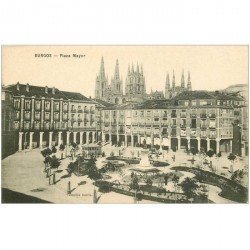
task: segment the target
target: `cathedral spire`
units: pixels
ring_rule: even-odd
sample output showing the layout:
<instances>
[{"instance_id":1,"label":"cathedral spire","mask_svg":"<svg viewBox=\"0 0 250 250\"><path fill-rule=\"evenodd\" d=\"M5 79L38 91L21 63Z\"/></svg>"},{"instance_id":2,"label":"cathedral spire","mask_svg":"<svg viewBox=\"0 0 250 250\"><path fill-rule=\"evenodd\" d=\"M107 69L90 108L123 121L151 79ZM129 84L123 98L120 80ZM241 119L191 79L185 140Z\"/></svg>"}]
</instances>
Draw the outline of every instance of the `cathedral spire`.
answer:
<instances>
[{"instance_id":1,"label":"cathedral spire","mask_svg":"<svg viewBox=\"0 0 250 250\"><path fill-rule=\"evenodd\" d=\"M132 67L131 72L133 75L134 71L134 67L132 62Z\"/></svg>"},{"instance_id":2,"label":"cathedral spire","mask_svg":"<svg viewBox=\"0 0 250 250\"><path fill-rule=\"evenodd\" d=\"M167 72L166 80L165 85L165 98L168 99L170 98L170 84L169 73Z\"/></svg>"},{"instance_id":3,"label":"cathedral spire","mask_svg":"<svg viewBox=\"0 0 250 250\"><path fill-rule=\"evenodd\" d=\"M175 87L175 73L173 69L173 72L172 85L173 90Z\"/></svg>"},{"instance_id":4,"label":"cathedral spire","mask_svg":"<svg viewBox=\"0 0 250 250\"><path fill-rule=\"evenodd\" d=\"M187 88L190 92L192 89L191 80L190 73L188 70L188 79Z\"/></svg>"},{"instance_id":5,"label":"cathedral spire","mask_svg":"<svg viewBox=\"0 0 250 250\"><path fill-rule=\"evenodd\" d=\"M104 60L103 55L101 61L100 71L99 75L101 79L105 79L105 73Z\"/></svg>"},{"instance_id":6,"label":"cathedral spire","mask_svg":"<svg viewBox=\"0 0 250 250\"><path fill-rule=\"evenodd\" d=\"M139 75L139 66L137 61L137 72Z\"/></svg>"},{"instance_id":7,"label":"cathedral spire","mask_svg":"<svg viewBox=\"0 0 250 250\"><path fill-rule=\"evenodd\" d=\"M185 83L184 74L184 70L182 71L181 84L181 88L185 88Z\"/></svg>"},{"instance_id":8,"label":"cathedral spire","mask_svg":"<svg viewBox=\"0 0 250 250\"><path fill-rule=\"evenodd\" d=\"M119 63L117 58L116 62L115 71L114 78L116 79L120 79L119 70Z\"/></svg>"}]
</instances>

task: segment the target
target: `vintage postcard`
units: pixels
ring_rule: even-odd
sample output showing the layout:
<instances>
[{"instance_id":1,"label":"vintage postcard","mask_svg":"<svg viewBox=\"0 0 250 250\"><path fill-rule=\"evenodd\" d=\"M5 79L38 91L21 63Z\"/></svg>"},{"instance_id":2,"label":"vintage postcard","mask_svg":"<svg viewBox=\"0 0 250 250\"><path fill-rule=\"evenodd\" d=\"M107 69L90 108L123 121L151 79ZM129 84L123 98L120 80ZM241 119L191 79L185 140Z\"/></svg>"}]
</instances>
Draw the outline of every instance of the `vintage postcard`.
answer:
<instances>
[{"instance_id":1,"label":"vintage postcard","mask_svg":"<svg viewBox=\"0 0 250 250\"><path fill-rule=\"evenodd\" d=\"M130 204L189 203L248 203L248 46L96 46L2 46L2 166L1 170L2 182L2 203L126 203Z\"/></svg>"}]
</instances>

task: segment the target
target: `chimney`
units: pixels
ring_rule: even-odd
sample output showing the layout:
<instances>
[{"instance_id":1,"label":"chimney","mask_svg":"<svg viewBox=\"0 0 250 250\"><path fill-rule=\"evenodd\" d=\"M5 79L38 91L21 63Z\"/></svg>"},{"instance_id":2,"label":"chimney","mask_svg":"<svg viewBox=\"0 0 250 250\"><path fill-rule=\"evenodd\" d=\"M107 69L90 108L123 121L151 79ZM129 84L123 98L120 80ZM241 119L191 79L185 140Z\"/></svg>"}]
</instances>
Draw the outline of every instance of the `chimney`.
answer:
<instances>
[{"instance_id":1,"label":"chimney","mask_svg":"<svg viewBox=\"0 0 250 250\"><path fill-rule=\"evenodd\" d=\"M45 93L48 94L48 86L45 86Z\"/></svg>"},{"instance_id":2,"label":"chimney","mask_svg":"<svg viewBox=\"0 0 250 250\"><path fill-rule=\"evenodd\" d=\"M26 91L29 92L29 84L27 82L26 87Z\"/></svg>"},{"instance_id":3,"label":"chimney","mask_svg":"<svg viewBox=\"0 0 250 250\"><path fill-rule=\"evenodd\" d=\"M17 82L16 87L17 87L17 91L20 91L20 84L21 83Z\"/></svg>"},{"instance_id":4,"label":"chimney","mask_svg":"<svg viewBox=\"0 0 250 250\"><path fill-rule=\"evenodd\" d=\"M55 87L53 87L52 90L52 94L55 95Z\"/></svg>"}]
</instances>

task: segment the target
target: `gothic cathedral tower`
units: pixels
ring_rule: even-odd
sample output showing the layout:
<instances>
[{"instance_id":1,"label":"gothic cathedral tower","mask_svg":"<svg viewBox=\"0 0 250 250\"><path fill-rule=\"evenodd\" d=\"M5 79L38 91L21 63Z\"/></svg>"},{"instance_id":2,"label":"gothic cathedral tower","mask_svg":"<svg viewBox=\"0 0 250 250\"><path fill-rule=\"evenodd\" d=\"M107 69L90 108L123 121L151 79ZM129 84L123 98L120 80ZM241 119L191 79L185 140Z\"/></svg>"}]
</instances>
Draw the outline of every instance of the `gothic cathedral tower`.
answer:
<instances>
[{"instance_id":1,"label":"gothic cathedral tower","mask_svg":"<svg viewBox=\"0 0 250 250\"><path fill-rule=\"evenodd\" d=\"M166 99L170 99L171 95L170 91L171 93L170 84L169 73L167 73L167 75L165 85L165 97Z\"/></svg>"},{"instance_id":2,"label":"gothic cathedral tower","mask_svg":"<svg viewBox=\"0 0 250 250\"><path fill-rule=\"evenodd\" d=\"M106 96L105 95L106 88L108 84L108 80L105 74L104 60L102 56L101 63L99 74L96 78L95 91L95 98L98 99L102 99Z\"/></svg>"},{"instance_id":3,"label":"gothic cathedral tower","mask_svg":"<svg viewBox=\"0 0 250 250\"><path fill-rule=\"evenodd\" d=\"M141 101L146 98L146 93L145 78L143 72L143 68L141 65L141 71L137 63L137 68L135 71L132 63L132 67L131 70L129 65L126 81L125 94L129 101Z\"/></svg>"},{"instance_id":4,"label":"gothic cathedral tower","mask_svg":"<svg viewBox=\"0 0 250 250\"><path fill-rule=\"evenodd\" d=\"M114 74L114 77L111 78L111 88L112 94L119 96L122 96L123 94L123 86L121 78L120 80L119 67L119 63L117 58L116 63L115 70Z\"/></svg>"}]
</instances>

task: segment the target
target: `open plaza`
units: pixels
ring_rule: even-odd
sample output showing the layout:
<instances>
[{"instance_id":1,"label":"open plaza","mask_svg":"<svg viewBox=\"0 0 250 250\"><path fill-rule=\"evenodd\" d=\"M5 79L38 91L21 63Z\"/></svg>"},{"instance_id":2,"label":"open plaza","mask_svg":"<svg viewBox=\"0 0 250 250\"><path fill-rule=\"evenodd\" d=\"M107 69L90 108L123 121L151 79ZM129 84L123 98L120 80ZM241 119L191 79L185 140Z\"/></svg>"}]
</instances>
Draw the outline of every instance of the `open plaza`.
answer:
<instances>
[{"instance_id":1,"label":"open plaza","mask_svg":"<svg viewBox=\"0 0 250 250\"><path fill-rule=\"evenodd\" d=\"M199 154L193 155L183 151L176 152L170 151L153 151L140 147L120 147L108 144L100 146L101 152L90 168L95 167L100 175L94 176L89 172L83 173L86 168L86 162L91 161L87 150L77 146L76 150L71 146L62 150L57 146L49 157L56 157L60 163L58 167L46 165L45 158L39 149L25 150L14 154L2 160L2 188L40 199L45 202L60 203L171 203L228 203L247 202L247 192L248 178L247 157L237 157L233 162L229 160L227 154L223 154L219 157L215 155L211 157ZM190 196L182 184L186 179L195 181L195 187L190 183L192 191ZM195 170L200 171L212 176L216 175L218 178L212 180L208 177L205 181ZM242 178L232 180L233 172L242 171ZM229 191L227 184L232 188L231 195L223 191L223 184ZM69 164L77 162L72 171L69 170ZM7 201L12 197L2 197ZM234 191L238 195L235 199Z\"/></svg>"}]
</instances>

